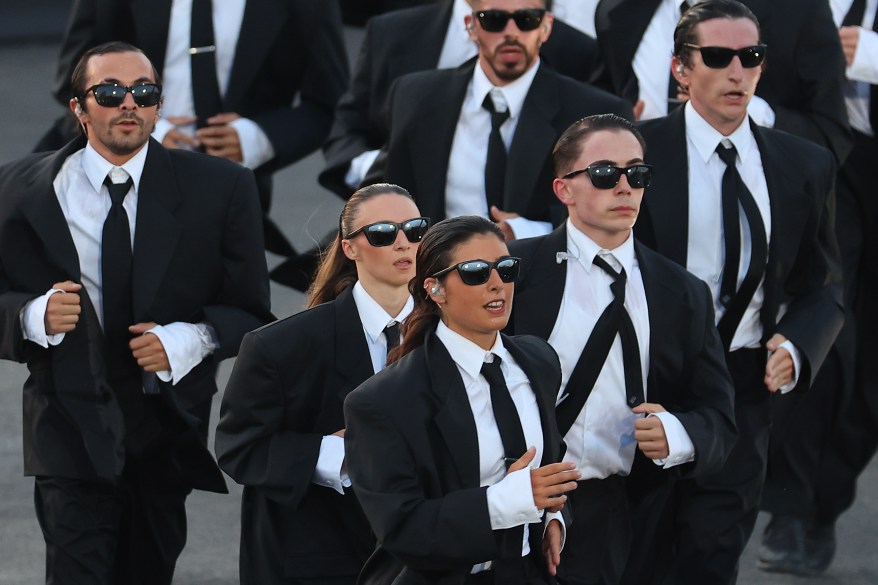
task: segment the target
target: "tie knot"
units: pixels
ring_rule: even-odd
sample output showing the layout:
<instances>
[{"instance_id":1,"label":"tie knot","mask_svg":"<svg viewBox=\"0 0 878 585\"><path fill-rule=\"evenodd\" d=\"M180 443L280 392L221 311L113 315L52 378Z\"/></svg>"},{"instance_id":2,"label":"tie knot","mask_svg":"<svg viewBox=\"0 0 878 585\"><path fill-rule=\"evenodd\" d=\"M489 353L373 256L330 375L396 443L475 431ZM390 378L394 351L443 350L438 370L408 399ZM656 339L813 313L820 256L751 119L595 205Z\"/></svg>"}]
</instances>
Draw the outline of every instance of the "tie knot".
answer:
<instances>
[{"instance_id":1,"label":"tie knot","mask_svg":"<svg viewBox=\"0 0 878 585\"><path fill-rule=\"evenodd\" d=\"M492 122L492 126L497 126L510 117L509 107L500 91L492 91L487 94L481 106L491 114Z\"/></svg>"},{"instance_id":2,"label":"tie knot","mask_svg":"<svg viewBox=\"0 0 878 585\"><path fill-rule=\"evenodd\" d=\"M727 147L724 140L716 146L716 151L720 159L729 167L734 167L737 154L737 151L734 145L729 141Z\"/></svg>"},{"instance_id":3,"label":"tie knot","mask_svg":"<svg viewBox=\"0 0 878 585\"><path fill-rule=\"evenodd\" d=\"M593 264L599 267L616 280L626 281L627 276L624 269L615 257L610 254L603 256L597 253L593 260ZM618 268L614 265L618 265Z\"/></svg>"},{"instance_id":4,"label":"tie knot","mask_svg":"<svg viewBox=\"0 0 878 585\"><path fill-rule=\"evenodd\" d=\"M103 182L107 187L113 205L121 204L130 189L133 185L133 179L122 169L113 168Z\"/></svg>"},{"instance_id":5,"label":"tie knot","mask_svg":"<svg viewBox=\"0 0 878 585\"><path fill-rule=\"evenodd\" d=\"M399 327L399 322L393 321L385 327L383 331L385 335L387 343L387 350L388 352L399 345L400 338Z\"/></svg>"},{"instance_id":6,"label":"tie knot","mask_svg":"<svg viewBox=\"0 0 878 585\"><path fill-rule=\"evenodd\" d=\"M481 369L481 373L488 382L490 386L505 386L505 381L500 366L502 361L500 357L494 354L494 362L484 362Z\"/></svg>"}]
</instances>

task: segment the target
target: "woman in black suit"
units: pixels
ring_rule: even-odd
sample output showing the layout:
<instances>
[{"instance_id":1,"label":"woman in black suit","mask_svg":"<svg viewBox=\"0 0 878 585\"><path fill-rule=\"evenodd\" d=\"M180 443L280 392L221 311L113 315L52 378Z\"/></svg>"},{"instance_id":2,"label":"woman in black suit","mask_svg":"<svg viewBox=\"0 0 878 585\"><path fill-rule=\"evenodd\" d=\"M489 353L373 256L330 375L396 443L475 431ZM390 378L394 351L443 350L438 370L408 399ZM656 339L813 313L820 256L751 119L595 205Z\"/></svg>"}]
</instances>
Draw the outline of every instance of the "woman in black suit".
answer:
<instances>
[{"instance_id":1,"label":"woman in black suit","mask_svg":"<svg viewBox=\"0 0 878 585\"><path fill-rule=\"evenodd\" d=\"M471 216L442 220L425 235L417 255L416 276L408 286L416 305L404 328L405 341L391 356L392 365L350 393L345 403L347 464L354 488L380 544L362 572L358 583L431 584L544 584L557 565L562 531L561 507L579 476L571 464L559 463L562 443L554 420L554 403L561 377L558 358L548 344L534 337L508 337L498 333L508 322L519 259L510 257L500 230L491 221Z\"/></svg>"},{"instance_id":2,"label":"woman in black suit","mask_svg":"<svg viewBox=\"0 0 878 585\"><path fill-rule=\"evenodd\" d=\"M251 332L244 339L224 396L216 439L216 451L221 468L245 488L242 503L240 573L242 585L308 583L352 584L374 546L374 538L350 487L344 463L342 403L347 393L384 366L388 347L398 342L395 325L409 313L413 304L406 286L414 271L415 253L430 221L422 217L407 191L394 185L377 184L359 190L347 201L339 221L339 233L326 255L310 292L309 310Z\"/></svg>"}]
</instances>

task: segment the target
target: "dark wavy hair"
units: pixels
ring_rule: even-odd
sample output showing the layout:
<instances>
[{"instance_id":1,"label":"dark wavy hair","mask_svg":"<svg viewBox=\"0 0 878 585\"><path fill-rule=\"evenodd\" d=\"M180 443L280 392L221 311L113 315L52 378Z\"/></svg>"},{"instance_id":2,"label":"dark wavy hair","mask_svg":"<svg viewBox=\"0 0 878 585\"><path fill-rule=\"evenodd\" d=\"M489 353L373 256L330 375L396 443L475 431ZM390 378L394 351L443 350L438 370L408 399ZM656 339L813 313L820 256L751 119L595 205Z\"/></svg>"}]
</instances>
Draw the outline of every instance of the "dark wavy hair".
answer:
<instances>
[{"instance_id":1,"label":"dark wavy hair","mask_svg":"<svg viewBox=\"0 0 878 585\"><path fill-rule=\"evenodd\" d=\"M409 283L409 290L414 302L413 310L401 327L403 342L388 354L387 364L392 363L423 344L426 334L438 324L441 314L437 304L424 292L424 282L434 274L448 267L451 263L457 249L475 236L491 234L496 236L501 242L506 240L496 224L480 216L461 216L440 221L429 229L420 244L416 257L416 274Z\"/></svg>"},{"instance_id":2,"label":"dark wavy hair","mask_svg":"<svg viewBox=\"0 0 878 585\"><path fill-rule=\"evenodd\" d=\"M340 215L338 233L330 246L322 252L318 269L314 281L308 291L307 308L333 300L343 291L357 281L356 263L345 256L342 246L343 236L354 231L354 225L361 205L372 198L382 195L399 195L412 199L410 193L402 187L387 183L378 183L358 189L346 202Z\"/></svg>"},{"instance_id":3,"label":"dark wavy hair","mask_svg":"<svg viewBox=\"0 0 878 585\"><path fill-rule=\"evenodd\" d=\"M704 0L686 10L681 17L674 31L674 55L685 65L689 66L692 50L687 44L699 45L699 41L695 28L702 22L715 19L748 19L754 23L761 38L761 30L757 17L748 7L736 0Z\"/></svg>"}]
</instances>

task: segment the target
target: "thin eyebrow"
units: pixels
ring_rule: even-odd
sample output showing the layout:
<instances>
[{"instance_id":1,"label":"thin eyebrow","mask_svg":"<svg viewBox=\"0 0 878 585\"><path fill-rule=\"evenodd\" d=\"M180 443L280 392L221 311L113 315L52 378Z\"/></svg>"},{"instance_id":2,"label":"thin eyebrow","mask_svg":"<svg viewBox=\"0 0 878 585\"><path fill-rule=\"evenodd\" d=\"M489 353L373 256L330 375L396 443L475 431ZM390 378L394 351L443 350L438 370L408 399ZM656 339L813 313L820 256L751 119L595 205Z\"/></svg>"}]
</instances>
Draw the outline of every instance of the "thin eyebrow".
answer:
<instances>
[{"instance_id":1,"label":"thin eyebrow","mask_svg":"<svg viewBox=\"0 0 878 585\"><path fill-rule=\"evenodd\" d=\"M114 85L125 86L123 82L115 78L106 78L100 83L116 84ZM132 86L145 83L156 83L147 77L142 77L135 80L132 84Z\"/></svg>"},{"instance_id":2,"label":"thin eyebrow","mask_svg":"<svg viewBox=\"0 0 878 585\"><path fill-rule=\"evenodd\" d=\"M607 165L616 166L616 162L609 160L601 160L590 163L588 167L599 165ZM625 163L627 167L628 166L635 164L644 162L642 158L638 157L629 160Z\"/></svg>"}]
</instances>

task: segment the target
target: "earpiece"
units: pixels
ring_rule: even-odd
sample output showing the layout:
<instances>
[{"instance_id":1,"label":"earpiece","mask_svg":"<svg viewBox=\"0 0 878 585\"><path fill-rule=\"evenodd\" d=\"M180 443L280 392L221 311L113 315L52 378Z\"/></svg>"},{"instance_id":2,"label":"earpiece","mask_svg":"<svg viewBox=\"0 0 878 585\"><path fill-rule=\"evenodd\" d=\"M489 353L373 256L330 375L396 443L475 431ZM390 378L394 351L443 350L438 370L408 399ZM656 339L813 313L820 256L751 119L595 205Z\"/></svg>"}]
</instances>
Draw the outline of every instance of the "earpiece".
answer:
<instances>
[{"instance_id":1,"label":"earpiece","mask_svg":"<svg viewBox=\"0 0 878 585\"><path fill-rule=\"evenodd\" d=\"M434 295L438 295L441 289L439 285L438 284L434 284L430 289L430 293Z\"/></svg>"},{"instance_id":2,"label":"earpiece","mask_svg":"<svg viewBox=\"0 0 878 585\"><path fill-rule=\"evenodd\" d=\"M682 75L683 73L683 65L681 64L677 64L676 69L676 71L678 75Z\"/></svg>"},{"instance_id":3,"label":"earpiece","mask_svg":"<svg viewBox=\"0 0 878 585\"><path fill-rule=\"evenodd\" d=\"M75 115L79 116L83 114L83 109L77 98L76 103L76 105L74 111Z\"/></svg>"},{"instance_id":4,"label":"earpiece","mask_svg":"<svg viewBox=\"0 0 878 585\"><path fill-rule=\"evenodd\" d=\"M161 107L158 107L156 111L156 117L161 117L162 113Z\"/></svg>"}]
</instances>

